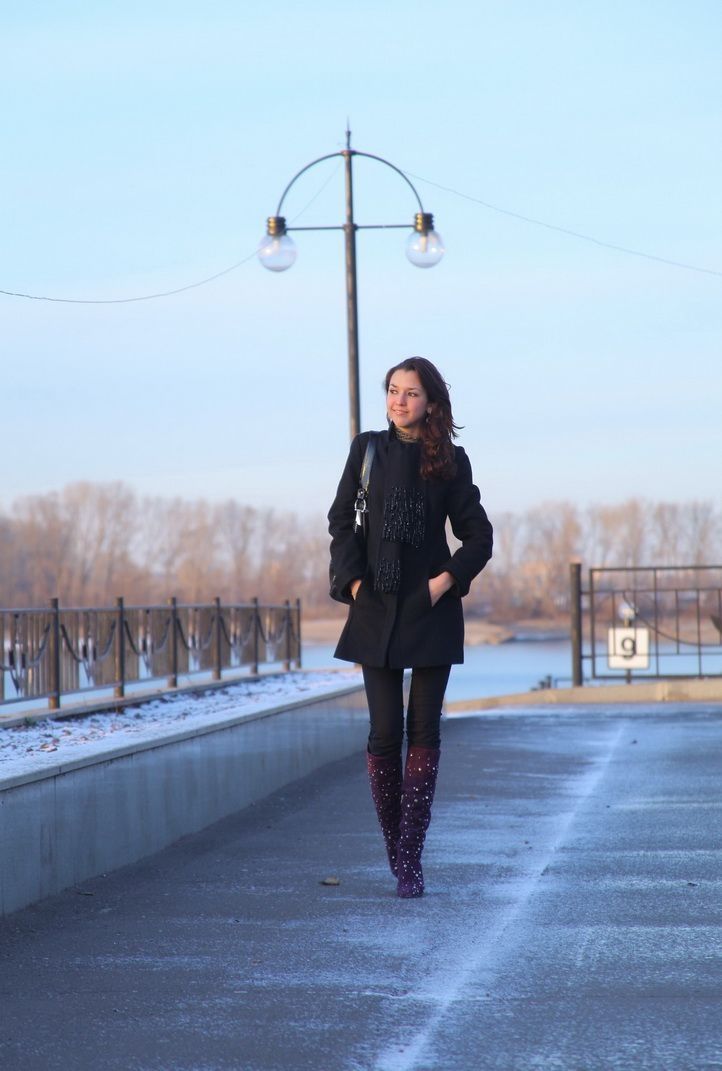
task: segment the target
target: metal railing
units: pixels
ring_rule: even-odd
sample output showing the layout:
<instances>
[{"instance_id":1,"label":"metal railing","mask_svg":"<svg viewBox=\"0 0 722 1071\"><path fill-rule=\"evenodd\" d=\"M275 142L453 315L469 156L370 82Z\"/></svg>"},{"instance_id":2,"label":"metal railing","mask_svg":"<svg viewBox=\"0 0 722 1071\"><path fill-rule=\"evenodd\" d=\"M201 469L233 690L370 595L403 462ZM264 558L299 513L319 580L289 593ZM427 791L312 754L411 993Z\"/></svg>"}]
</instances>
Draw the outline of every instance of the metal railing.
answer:
<instances>
[{"instance_id":1,"label":"metal railing","mask_svg":"<svg viewBox=\"0 0 722 1071\"><path fill-rule=\"evenodd\" d=\"M245 604L222 605L219 597L209 604L180 604L172 597L166 605L128 606L119 597L114 608L61 608L56 598L44 609L0 609L0 705L46 698L50 709L59 709L62 696L112 688L114 697L124 697L126 685L166 678L168 688L176 688L179 677L210 672L212 679L221 680L223 671L249 667L252 674L257 673L259 664L282 662L285 670L301 665L301 603L260 604L256 598Z\"/></svg>"},{"instance_id":2,"label":"metal railing","mask_svg":"<svg viewBox=\"0 0 722 1071\"><path fill-rule=\"evenodd\" d=\"M575 561L571 566L571 610L572 678L575 685L584 683L584 663L588 664L587 678L603 680L663 679L718 676L722 674L722 566L712 565L589 568L587 588L582 586L582 566Z\"/></svg>"}]
</instances>

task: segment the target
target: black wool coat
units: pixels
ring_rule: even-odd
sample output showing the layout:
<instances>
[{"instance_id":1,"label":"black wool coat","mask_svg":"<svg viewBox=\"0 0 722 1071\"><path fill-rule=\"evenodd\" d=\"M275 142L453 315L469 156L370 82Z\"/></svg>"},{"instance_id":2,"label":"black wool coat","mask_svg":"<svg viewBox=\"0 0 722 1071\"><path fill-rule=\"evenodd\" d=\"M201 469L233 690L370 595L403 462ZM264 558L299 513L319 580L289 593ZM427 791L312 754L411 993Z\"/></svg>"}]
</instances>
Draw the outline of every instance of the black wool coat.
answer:
<instances>
[{"instance_id":1,"label":"black wool coat","mask_svg":"<svg viewBox=\"0 0 722 1071\"><path fill-rule=\"evenodd\" d=\"M419 549L407 543L401 547L401 581L398 591L389 593L375 589L376 568L381 552L387 471L394 468L394 451L414 451L419 456L420 446L399 441L392 425L387 432L376 433L376 451L369 483L367 538L354 531L354 507L365 449L371 432L360 433L353 442L328 518L331 537L331 597L350 605L349 614L334 656L373 667L410 668L463 663L464 628L461 598L467 594L472 580L482 569L492 555L492 527L481 504L478 488L473 483L470 462L462 447L455 447L456 476L450 480L422 480L425 502L425 537ZM447 570L455 578L455 585L432 607L427 580ZM461 545L452 556L446 540L446 518ZM356 579L363 580L354 601L350 593L350 585Z\"/></svg>"}]
</instances>

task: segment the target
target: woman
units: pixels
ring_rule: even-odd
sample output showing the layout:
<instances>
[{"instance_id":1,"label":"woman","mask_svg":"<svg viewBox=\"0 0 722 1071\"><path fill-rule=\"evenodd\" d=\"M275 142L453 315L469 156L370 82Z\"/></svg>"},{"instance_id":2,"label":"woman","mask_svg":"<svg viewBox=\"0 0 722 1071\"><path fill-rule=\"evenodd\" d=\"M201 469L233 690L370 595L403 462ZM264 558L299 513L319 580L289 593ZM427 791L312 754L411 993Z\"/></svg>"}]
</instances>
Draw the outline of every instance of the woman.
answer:
<instances>
[{"instance_id":1,"label":"woman","mask_svg":"<svg viewBox=\"0 0 722 1071\"><path fill-rule=\"evenodd\" d=\"M362 433L354 439L329 516L332 597L350 605L349 615L336 650L336 657L361 664L370 714L367 761L371 790L399 897L420 897L424 890L421 854L430 819L440 754L440 714L451 665L463 662L463 618L461 598L469 592L470 583L492 556L492 529L472 480L470 463L463 449L452 444L456 434L447 385L434 365L425 358L411 357L392 368L385 378L388 432ZM368 489L368 528L365 535L356 529L354 508L369 440L375 446ZM401 753L404 729L403 678L405 668L412 669L406 724L408 749L403 774ZM461 546L452 556L446 541L445 528L447 517Z\"/></svg>"}]
</instances>

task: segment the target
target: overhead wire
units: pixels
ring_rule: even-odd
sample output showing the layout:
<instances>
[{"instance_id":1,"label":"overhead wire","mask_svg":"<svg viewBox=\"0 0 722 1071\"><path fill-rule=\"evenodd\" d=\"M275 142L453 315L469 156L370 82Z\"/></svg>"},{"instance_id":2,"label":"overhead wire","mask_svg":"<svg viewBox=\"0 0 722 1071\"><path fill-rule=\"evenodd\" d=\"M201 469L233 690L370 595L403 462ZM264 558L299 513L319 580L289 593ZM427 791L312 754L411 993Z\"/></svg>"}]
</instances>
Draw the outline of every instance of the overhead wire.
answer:
<instances>
[{"instance_id":1,"label":"overhead wire","mask_svg":"<svg viewBox=\"0 0 722 1071\"><path fill-rule=\"evenodd\" d=\"M722 277L722 271L678 261L599 239L593 236L516 212L499 206L445 185L441 184L406 170L407 175L430 186L482 206L497 213L537 226L588 242L603 248L654 261L671 266L699 273Z\"/></svg>"},{"instance_id":2,"label":"overhead wire","mask_svg":"<svg viewBox=\"0 0 722 1071\"><path fill-rule=\"evenodd\" d=\"M179 288L143 295L121 298L92 299L82 298L67 298L0 290L0 294L8 296L48 302L76 304L120 304L151 300L170 296L203 286L233 271L256 256L255 251L243 259L215 274Z\"/></svg>"},{"instance_id":3,"label":"overhead wire","mask_svg":"<svg viewBox=\"0 0 722 1071\"><path fill-rule=\"evenodd\" d=\"M198 287L206 285L244 265L256 256L256 250L231 266L199 280L171 290L161 290L154 293L143 293L131 298L52 298L40 293L24 293L14 290L0 290L6 298L26 298L32 301L46 301L59 302L66 305L123 305L135 301L152 301L156 298L169 298L179 293L183 293L187 290L194 290ZM294 217L294 221L298 220L303 214L324 191L341 165L337 165L332 173L318 189L313 196Z\"/></svg>"},{"instance_id":4,"label":"overhead wire","mask_svg":"<svg viewBox=\"0 0 722 1071\"><path fill-rule=\"evenodd\" d=\"M404 169L403 174L434 188L483 207L493 212L610 250L684 270L722 278L722 271L679 261L600 239L594 236L508 209ZM168 290L130 297L97 299L57 297L0 289L0 295L25 299L57 303L102 305L131 303L169 297L204 286L236 270L256 256L256 249L247 256L228 267L212 275L186 285ZM324 191L342 165L338 163L313 196L293 218L292 223L302 216Z\"/></svg>"}]
</instances>

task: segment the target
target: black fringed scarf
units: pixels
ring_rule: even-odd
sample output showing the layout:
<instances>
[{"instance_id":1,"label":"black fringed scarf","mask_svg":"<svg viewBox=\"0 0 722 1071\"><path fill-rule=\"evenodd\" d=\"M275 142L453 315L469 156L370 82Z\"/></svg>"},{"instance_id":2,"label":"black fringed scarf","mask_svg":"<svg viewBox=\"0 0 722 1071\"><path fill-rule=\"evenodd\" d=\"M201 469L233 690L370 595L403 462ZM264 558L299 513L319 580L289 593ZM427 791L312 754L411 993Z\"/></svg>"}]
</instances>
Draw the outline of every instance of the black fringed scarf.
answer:
<instances>
[{"instance_id":1,"label":"black fringed scarf","mask_svg":"<svg viewBox=\"0 0 722 1071\"><path fill-rule=\"evenodd\" d=\"M390 440L387 467L385 475L383 527L375 579L375 589L385 593L394 593L399 590L401 579L401 557L404 544L418 549L423 545L425 533L425 516L426 512L424 484L419 471L420 445L405 443L394 437Z\"/></svg>"}]
</instances>

